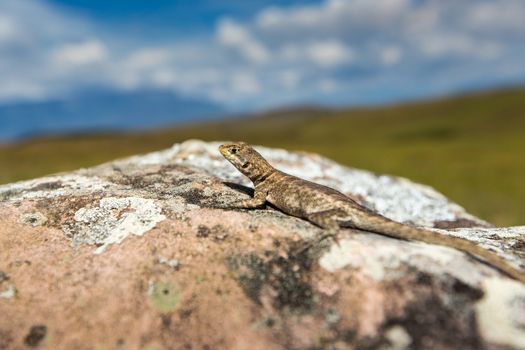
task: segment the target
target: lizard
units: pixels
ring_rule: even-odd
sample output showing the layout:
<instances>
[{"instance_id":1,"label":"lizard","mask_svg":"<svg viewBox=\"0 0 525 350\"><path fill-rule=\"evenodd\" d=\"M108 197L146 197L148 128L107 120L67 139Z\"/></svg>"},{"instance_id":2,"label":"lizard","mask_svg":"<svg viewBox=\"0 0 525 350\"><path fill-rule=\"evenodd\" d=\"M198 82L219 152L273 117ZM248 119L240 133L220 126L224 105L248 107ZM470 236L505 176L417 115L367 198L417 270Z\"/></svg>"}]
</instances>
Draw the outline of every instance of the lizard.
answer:
<instances>
[{"instance_id":1,"label":"lizard","mask_svg":"<svg viewBox=\"0 0 525 350\"><path fill-rule=\"evenodd\" d=\"M525 284L525 274L509 264L506 260L494 253L468 240L462 238L440 234L434 231L405 224L392 220L364 206L337 190L287 174L274 168L264 157L244 141L220 145L219 151L233 166L252 181L254 186L254 196L224 209L253 209L264 208L267 202L288 215L304 219L317 226L328 231L330 236L334 237L341 228L353 228L399 239L421 242L449 247L459 250L485 262L514 279Z\"/></svg>"}]
</instances>

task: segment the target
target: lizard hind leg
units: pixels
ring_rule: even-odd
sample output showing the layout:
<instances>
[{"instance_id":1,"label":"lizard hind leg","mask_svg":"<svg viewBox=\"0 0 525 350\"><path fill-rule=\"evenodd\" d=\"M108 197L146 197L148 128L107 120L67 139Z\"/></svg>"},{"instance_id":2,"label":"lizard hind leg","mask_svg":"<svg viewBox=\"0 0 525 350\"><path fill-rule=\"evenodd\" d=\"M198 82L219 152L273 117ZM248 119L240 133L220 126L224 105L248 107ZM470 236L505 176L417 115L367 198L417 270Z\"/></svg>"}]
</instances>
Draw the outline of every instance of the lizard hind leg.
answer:
<instances>
[{"instance_id":1,"label":"lizard hind leg","mask_svg":"<svg viewBox=\"0 0 525 350\"><path fill-rule=\"evenodd\" d=\"M313 247L317 245L326 239L330 238L335 240L336 244L338 244L338 235L340 226L339 221L342 214L343 214L341 210L335 209L330 210L322 211L309 214L305 217L308 221L316 225L327 231L320 237L306 243L293 253L296 254L301 254Z\"/></svg>"},{"instance_id":2,"label":"lizard hind leg","mask_svg":"<svg viewBox=\"0 0 525 350\"><path fill-rule=\"evenodd\" d=\"M346 216L342 210L338 209L331 209L329 210L311 213L306 215L306 219L312 223L324 229L331 230L337 230L341 227L341 223Z\"/></svg>"}]
</instances>

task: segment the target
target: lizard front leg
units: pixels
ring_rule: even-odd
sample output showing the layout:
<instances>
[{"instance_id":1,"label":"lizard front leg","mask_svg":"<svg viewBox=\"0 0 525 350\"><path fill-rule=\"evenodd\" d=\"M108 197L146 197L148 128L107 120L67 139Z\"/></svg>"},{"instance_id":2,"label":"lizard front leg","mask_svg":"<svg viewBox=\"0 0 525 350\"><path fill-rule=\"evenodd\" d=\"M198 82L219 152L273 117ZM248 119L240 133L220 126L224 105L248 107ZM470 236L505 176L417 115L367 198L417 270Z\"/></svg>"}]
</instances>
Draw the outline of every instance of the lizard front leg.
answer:
<instances>
[{"instance_id":1,"label":"lizard front leg","mask_svg":"<svg viewBox=\"0 0 525 350\"><path fill-rule=\"evenodd\" d=\"M257 190L256 188L253 198L247 199L235 204L231 205L226 205L221 209L256 209L263 208L265 207L267 194L265 191Z\"/></svg>"}]
</instances>

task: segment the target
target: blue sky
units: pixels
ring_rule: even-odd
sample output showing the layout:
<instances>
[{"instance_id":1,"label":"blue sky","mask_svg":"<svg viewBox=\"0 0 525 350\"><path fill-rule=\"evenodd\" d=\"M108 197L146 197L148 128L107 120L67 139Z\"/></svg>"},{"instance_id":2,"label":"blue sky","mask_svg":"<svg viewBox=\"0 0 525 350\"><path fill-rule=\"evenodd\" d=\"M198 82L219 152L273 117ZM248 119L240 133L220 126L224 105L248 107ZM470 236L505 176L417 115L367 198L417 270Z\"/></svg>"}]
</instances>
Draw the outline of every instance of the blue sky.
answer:
<instances>
[{"instance_id":1,"label":"blue sky","mask_svg":"<svg viewBox=\"0 0 525 350\"><path fill-rule=\"evenodd\" d=\"M304 103L340 105L373 104L440 95L482 88L525 83L525 0L378 0L268 1L158 0L154 1L36 0L0 0L0 103L48 100L67 97L85 89L100 87L123 91L153 88L218 102L233 110L266 108Z\"/></svg>"},{"instance_id":2,"label":"blue sky","mask_svg":"<svg viewBox=\"0 0 525 350\"><path fill-rule=\"evenodd\" d=\"M257 0L244 1L234 0L219 1L215 0L202 0L198 1L190 0L157 0L153 1L141 0L98 1L88 0L52 0L52 2L67 8L80 11L101 23L105 22L109 25L117 25L129 28L139 28L147 32L170 36L174 33L184 34L184 31L190 30L192 35L207 34L214 29L217 21L227 16L242 20L247 20L256 15L258 11L270 6L293 6L320 3L316 0L283 0L279 1Z\"/></svg>"}]
</instances>

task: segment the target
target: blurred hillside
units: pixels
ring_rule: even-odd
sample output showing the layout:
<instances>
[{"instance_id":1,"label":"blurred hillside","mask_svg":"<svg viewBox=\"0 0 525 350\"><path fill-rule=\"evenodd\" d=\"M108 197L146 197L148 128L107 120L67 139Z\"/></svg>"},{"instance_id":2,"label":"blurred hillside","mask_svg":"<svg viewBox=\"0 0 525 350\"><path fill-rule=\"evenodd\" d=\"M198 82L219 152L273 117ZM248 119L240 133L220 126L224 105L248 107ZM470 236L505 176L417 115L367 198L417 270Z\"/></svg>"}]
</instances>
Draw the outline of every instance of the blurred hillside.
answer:
<instances>
[{"instance_id":1,"label":"blurred hillside","mask_svg":"<svg viewBox=\"0 0 525 350\"><path fill-rule=\"evenodd\" d=\"M157 128L175 123L210 119L214 116L225 114L223 107L219 105L206 100L179 96L174 93L159 89L145 89L133 91L117 91L108 89L92 88L60 99L41 101L28 101L0 104L0 140L12 140L27 139L43 135L70 134L88 130L92 133L102 130L116 130L123 131L138 130L146 128Z\"/></svg>"},{"instance_id":2,"label":"blurred hillside","mask_svg":"<svg viewBox=\"0 0 525 350\"><path fill-rule=\"evenodd\" d=\"M525 184L523 180L525 172L525 88L376 108L330 110L307 108L272 111L261 115L145 133L121 134L105 134L38 139L20 144L0 147L0 184L97 164L120 157L166 148L177 142L192 138L208 140L244 140L251 143L319 153L349 166L402 176L432 186L480 217L499 225L525 225Z\"/></svg>"}]
</instances>

